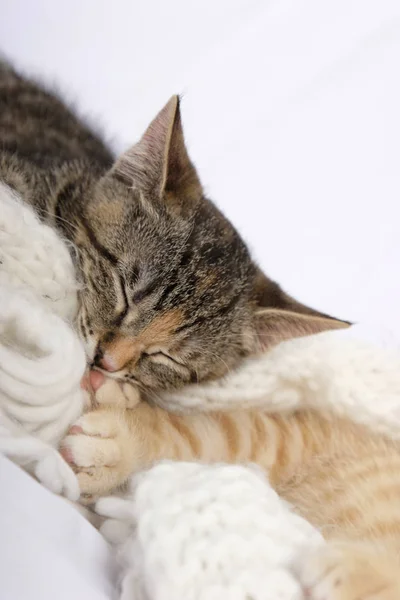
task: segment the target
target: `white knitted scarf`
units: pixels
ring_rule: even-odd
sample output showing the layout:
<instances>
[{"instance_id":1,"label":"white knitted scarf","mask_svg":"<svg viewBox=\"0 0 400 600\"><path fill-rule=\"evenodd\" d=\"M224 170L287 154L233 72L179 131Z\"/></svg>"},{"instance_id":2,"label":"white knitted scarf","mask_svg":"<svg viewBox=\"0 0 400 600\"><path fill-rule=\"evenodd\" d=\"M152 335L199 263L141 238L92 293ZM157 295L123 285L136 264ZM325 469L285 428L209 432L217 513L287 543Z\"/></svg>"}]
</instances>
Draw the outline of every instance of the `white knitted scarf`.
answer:
<instances>
[{"instance_id":1,"label":"white knitted scarf","mask_svg":"<svg viewBox=\"0 0 400 600\"><path fill-rule=\"evenodd\" d=\"M82 413L83 399L79 385L85 368L84 350L69 324L74 315L77 304L77 289L72 262L67 248L50 227L41 224L30 208L24 205L8 187L0 183L0 451L31 472L52 491L65 494L71 499L78 499L79 491L75 475L55 449L70 424Z\"/></svg>"},{"instance_id":2,"label":"white knitted scarf","mask_svg":"<svg viewBox=\"0 0 400 600\"><path fill-rule=\"evenodd\" d=\"M253 466L212 465L181 463L167 461L135 476L127 498L103 498L97 505L98 512L107 517L101 531L117 546L121 567L121 600L246 600L299 600L304 597L297 567L304 551L323 543L321 536L309 523L294 514L269 486L266 476ZM76 284L68 249L50 228L40 223L31 210L22 204L7 187L0 185L0 451L32 471L50 489L76 499L78 493L75 476L54 449L69 424L73 422L82 410L82 394L78 386L85 367L84 352L69 323L76 309ZM385 340L384 344L369 340L370 330L356 327L344 332L331 332L283 343L267 354L247 362L240 369L218 382L190 387L178 393L164 395L165 406L177 411L231 409L246 406L281 411L302 407L328 409L396 437L400 431L400 353Z\"/></svg>"}]
</instances>

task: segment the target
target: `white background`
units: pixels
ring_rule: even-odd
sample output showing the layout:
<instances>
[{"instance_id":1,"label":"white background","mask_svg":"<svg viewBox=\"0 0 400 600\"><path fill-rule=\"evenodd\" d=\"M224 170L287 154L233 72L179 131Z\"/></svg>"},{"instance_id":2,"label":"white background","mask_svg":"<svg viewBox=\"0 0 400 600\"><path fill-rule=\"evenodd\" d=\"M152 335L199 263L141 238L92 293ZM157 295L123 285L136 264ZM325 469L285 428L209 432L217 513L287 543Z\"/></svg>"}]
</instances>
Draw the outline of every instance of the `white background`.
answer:
<instances>
[{"instance_id":1,"label":"white background","mask_svg":"<svg viewBox=\"0 0 400 600\"><path fill-rule=\"evenodd\" d=\"M12 0L1 0L0 38L2 50L21 67L59 84L69 98L75 100L81 111L102 125L118 151L133 143L172 93L184 92L183 110L188 146L209 194L240 229L267 273L300 299L326 311L354 320L383 322L387 327L397 327L397 306L400 299L399 273L400 131L400 3L396 0L108 0Z\"/></svg>"},{"instance_id":2,"label":"white background","mask_svg":"<svg viewBox=\"0 0 400 600\"><path fill-rule=\"evenodd\" d=\"M133 143L172 93L183 92L184 123L190 151L209 194L240 229L266 272L301 300L330 313L350 319L380 323L400 336L399 302L400 230L400 0L11 0L0 0L0 49L23 68L59 85L84 113L103 126L118 152ZM12 466L0 463L0 477L3 489L0 516L0 597L16 600L79 598L94 600L110 598L111 566L103 541L63 500L53 497Z\"/></svg>"}]
</instances>

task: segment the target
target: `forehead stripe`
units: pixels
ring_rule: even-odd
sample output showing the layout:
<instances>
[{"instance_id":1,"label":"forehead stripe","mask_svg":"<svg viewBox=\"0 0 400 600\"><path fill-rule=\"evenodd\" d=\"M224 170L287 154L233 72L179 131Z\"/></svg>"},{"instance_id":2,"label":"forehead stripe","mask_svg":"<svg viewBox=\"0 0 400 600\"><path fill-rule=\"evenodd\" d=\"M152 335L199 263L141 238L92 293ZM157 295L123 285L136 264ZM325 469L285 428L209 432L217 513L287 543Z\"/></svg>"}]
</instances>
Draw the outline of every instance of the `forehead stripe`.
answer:
<instances>
[{"instance_id":1,"label":"forehead stripe","mask_svg":"<svg viewBox=\"0 0 400 600\"><path fill-rule=\"evenodd\" d=\"M171 283L165 287L155 307L155 310L159 310L163 305L166 300L173 292L177 286L177 281L176 281L172 283Z\"/></svg>"},{"instance_id":2,"label":"forehead stripe","mask_svg":"<svg viewBox=\"0 0 400 600\"><path fill-rule=\"evenodd\" d=\"M69 224L62 218L61 213L61 206L66 204L74 195L75 189L75 182L70 182L64 185L58 193L56 198L54 210L55 218L57 227L61 229L64 233L68 233L68 228Z\"/></svg>"},{"instance_id":3,"label":"forehead stripe","mask_svg":"<svg viewBox=\"0 0 400 600\"><path fill-rule=\"evenodd\" d=\"M118 259L98 241L85 216L81 214L81 221L88 236L90 241L98 252L100 254L113 265L116 266L118 263Z\"/></svg>"}]
</instances>

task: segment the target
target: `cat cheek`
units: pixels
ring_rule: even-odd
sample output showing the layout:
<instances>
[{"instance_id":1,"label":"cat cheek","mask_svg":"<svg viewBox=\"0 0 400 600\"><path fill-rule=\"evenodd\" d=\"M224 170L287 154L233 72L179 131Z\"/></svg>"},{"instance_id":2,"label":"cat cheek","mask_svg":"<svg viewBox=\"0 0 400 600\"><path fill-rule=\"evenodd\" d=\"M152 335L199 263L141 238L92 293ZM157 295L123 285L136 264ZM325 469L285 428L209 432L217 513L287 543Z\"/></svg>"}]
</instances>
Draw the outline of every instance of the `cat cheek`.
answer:
<instances>
[{"instance_id":1,"label":"cat cheek","mask_svg":"<svg viewBox=\"0 0 400 600\"><path fill-rule=\"evenodd\" d=\"M165 389L178 388L190 381L190 376L183 376L183 373L179 373L175 369L163 364L152 363L149 361L146 364L141 364L141 369L137 375L137 379L145 386L151 389Z\"/></svg>"},{"instance_id":2,"label":"cat cheek","mask_svg":"<svg viewBox=\"0 0 400 600\"><path fill-rule=\"evenodd\" d=\"M160 384L159 378L156 371L152 369L150 364L144 362L144 361L140 361L133 365L128 365L126 371L128 372L124 375L124 379L133 383L136 381L146 387L153 388L162 387Z\"/></svg>"}]
</instances>

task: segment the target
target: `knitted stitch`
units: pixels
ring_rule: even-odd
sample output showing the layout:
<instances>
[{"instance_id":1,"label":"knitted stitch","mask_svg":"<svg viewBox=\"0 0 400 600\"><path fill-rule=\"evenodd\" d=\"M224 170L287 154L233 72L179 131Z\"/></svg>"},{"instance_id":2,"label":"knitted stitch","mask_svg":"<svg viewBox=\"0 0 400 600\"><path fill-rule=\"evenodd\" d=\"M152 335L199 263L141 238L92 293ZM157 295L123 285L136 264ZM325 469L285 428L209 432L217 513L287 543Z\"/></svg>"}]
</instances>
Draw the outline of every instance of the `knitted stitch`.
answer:
<instances>
[{"instance_id":1,"label":"knitted stitch","mask_svg":"<svg viewBox=\"0 0 400 600\"><path fill-rule=\"evenodd\" d=\"M319 533L306 521L292 512L288 504L281 500L269 485L264 475L255 467L224 465L210 465L165 461L133 478L131 492L127 499L105 498L97 502L97 512L110 518L102 527L103 534L118 547L119 559L122 569L121 600L263 600L300 600L303 596L301 586L292 572L292 567L304 550L310 551L323 542Z\"/></svg>"}]
</instances>

